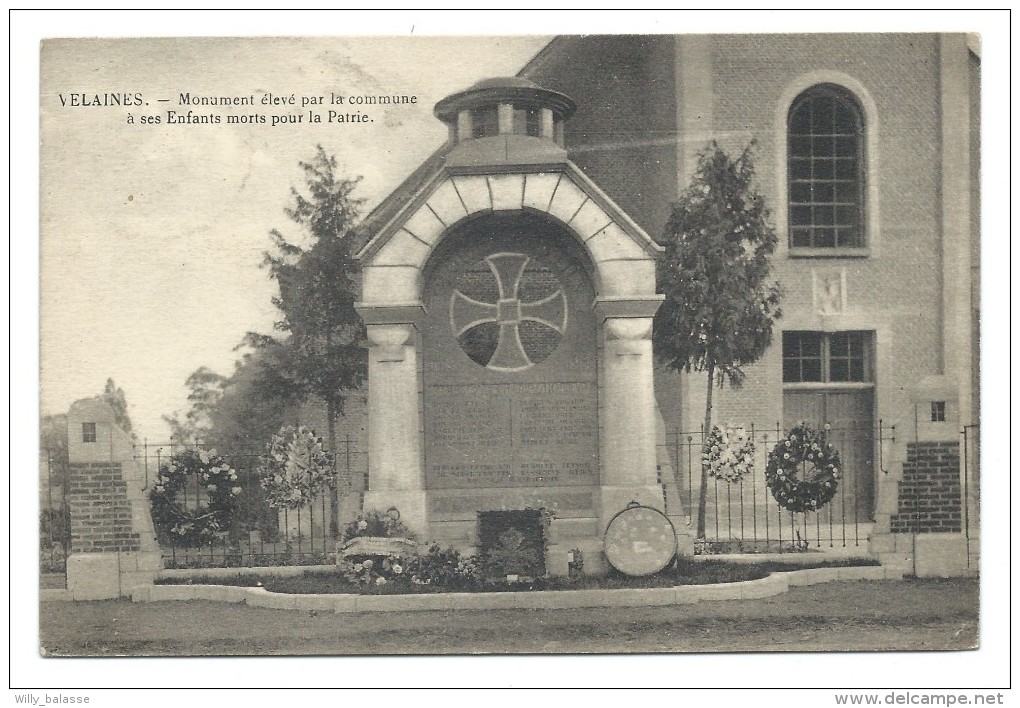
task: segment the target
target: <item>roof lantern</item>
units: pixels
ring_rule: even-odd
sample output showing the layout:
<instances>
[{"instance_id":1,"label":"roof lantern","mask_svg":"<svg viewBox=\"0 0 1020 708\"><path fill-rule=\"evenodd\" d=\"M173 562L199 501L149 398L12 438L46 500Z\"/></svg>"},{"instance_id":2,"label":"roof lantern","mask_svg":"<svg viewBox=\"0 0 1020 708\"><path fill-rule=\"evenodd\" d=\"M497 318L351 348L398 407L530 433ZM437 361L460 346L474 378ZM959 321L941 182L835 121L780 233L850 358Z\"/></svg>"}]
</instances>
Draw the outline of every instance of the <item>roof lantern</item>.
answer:
<instances>
[{"instance_id":1,"label":"roof lantern","mask_svg":"<svg viewBox=\"0 0 1020 708\"><path fill-rule=\"evenodd\" d=\"M498 77L479 81L467 89L444 98L435 105L434 114L449 126L455 142L462 143L466 141L510 135L517 135L551 140L563 147L563 122L574 113L576 106L571 98L561 93L544 88L529 80L516 77Z\"/></svg>"}]
</instances>

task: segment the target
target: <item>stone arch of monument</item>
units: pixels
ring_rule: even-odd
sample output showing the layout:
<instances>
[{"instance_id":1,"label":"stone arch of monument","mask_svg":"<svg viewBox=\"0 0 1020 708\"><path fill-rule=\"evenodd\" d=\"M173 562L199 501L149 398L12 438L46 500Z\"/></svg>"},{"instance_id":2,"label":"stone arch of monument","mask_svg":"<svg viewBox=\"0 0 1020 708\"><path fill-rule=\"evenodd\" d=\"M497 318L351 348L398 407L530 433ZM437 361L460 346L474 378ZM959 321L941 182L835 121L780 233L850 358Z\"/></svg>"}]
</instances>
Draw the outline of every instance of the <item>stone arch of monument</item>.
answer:
<instances>
[{"instance_id":1,"label":"stone arch of monument","mask_svg":"<svg viewBox=\"0 0 1020 708\"><path fill-rule=\"evenodd\" d=\"M434 249L466 220L500 212L528 211L542 214L564 225L582 245L594 265L599 298L655 297L655 254L662 249L573 164L564 164L559 171L525 172L510 174L442 174L377 235L358 255L363 263L363 303L367 305L420 302L422 270Z\"/></svg>"},{"instance_id":2,"label":"stone arch of monument","mask_svg":"<svg viewBox=\"0 0 1020 708\"><path fill-rule=\"evenodd\" d=\"M656 471L656 424L651 337L652 318L663 297L656 294L655 263L660 247L568 158L562 146L562 121L573 111L570 99L517 79L488 81L436 104L436 115L450 126L452 139L369 217L371 232L357 256L362 266L362 297L357 307L366 324L370 349L368 393L369 485L364 501L366 508L399 508L403 520L422 537L449 541L466 549L472 545L472 515L482 510L542 506L558 508L554 543L593 552L585 565L597 570L605 524L631 501L663 509L663 493ZM450 285L438 295L428 289L435 272L453 259L459 265L444 278L470 269L481 291ZM499 133L473 132L472 111L497 103ZM517 285L531 268L531 294L523 295ZM572 282L567 261L580 265L585 277ZM518 120L523 111L541 112L541 121ZM456 342L473 331L481 332L480 343ZM478 430L458 439L455 435L484 419ZM535 434L525 440L519 430L528 424ZM563 434L553 442L543 433L555 429ZM566 565L550 557L550 569Z\"/></svg>"}]
</instances>

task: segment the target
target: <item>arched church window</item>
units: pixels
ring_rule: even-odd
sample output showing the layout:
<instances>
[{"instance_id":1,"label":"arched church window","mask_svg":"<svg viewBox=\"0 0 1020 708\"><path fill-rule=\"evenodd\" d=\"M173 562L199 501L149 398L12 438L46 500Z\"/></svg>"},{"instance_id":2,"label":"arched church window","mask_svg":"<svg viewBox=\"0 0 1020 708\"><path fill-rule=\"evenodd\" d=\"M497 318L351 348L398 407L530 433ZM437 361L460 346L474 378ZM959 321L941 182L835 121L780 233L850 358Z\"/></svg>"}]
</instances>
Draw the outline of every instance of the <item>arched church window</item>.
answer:
<instances>
[{"instance_id":1,"label":"arched church window","mask_svg":"<svg viewBox=\"0 0 1020 708\"><path fill-rule=\"evenodd\" d=\"M864 130L863 113L855 98L843 88L830 84L823 84L811 88L799 95L790 108L787 125L789 218L790 248L860 248L865 246L864 217Z\"/></svg>"}]
</instances>

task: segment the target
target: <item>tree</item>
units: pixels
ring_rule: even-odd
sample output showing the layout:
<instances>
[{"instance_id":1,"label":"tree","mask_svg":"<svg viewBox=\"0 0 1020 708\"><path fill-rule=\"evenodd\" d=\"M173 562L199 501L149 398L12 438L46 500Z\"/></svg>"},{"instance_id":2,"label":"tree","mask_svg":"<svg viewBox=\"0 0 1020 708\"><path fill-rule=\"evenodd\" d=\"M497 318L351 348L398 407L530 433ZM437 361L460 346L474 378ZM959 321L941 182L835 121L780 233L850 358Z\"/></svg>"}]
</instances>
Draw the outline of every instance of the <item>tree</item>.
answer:
<instances>
[{"instance_id":1,"label":"tree","mask_svg":"<svg viewBox=\"0 0 1020 708\"><path fill-rule=\"evenodd\" d=\"M108 378L101 397L113 410L115 424L131 436L132 440L137 439L132 429L132 424L127 411L127 406L126 397L123 390L117 386L112 378Z\"/></svg>"},{"instance_id":2,"label":"tree","mask_svg":"<svg viewBox=\"0 0 1020 708\"><path fill-rule=\"evenodd\" d=\"M67 460L68 448L67 415L63 413L59 414L50 414L42 416L40 427L40 449L51 453L55 459Z\"/></svg>"},{"instance_id":3,"label":"tree","mask_svg":"<svg viewBox=\"0 0 1020 708\"><path fill-rule=\"evenodd\" d=\"M67 418L66 414L43 415L40 424L40 452L41 460L45 461L49 474L49 482L50 486L64 483L69 460Z\"/></svg>"},{"instance_id":4,"label":"tree","mask_svg":"<svg viewBox=\"0 0 1020 708\"><path fill-rule=\"evenodd\" d=\"M773 323L781 316L779 283L767 283L770 269L769 258L778 242L763 198L754 188L753 142L734 161L713 141L699 156L697 169L687 190L676 203L664 231L664 250L657 267L658 288L666 297L655 318L653 339L658 360L675 371L705 371L707 382L704 435L710 435L713 385L723 386L726 381L738 388L744 377L742 367L759 359L771 344ZM697 538L704 538L707 485L707 467L703 462L698 507Z\"/></svg>"},{"instance_id":5,"label":"tree","mask_svg":"<svg viewBox=\"0 0 1020 708\"><path fill-rule=\"evenodd\" d=\"M207 436L212 427L211 415L230 380L205 366L201 366L188 377L185 384L189 389L188 400L190 406L182 421L179 412L170 416L164 415L163 419L171 427L171 439L175 441L186 441Z\"/></svg>"},{"instance_id":6,"label":"tree","mask_svg":"<svg viewBox=\"0 0 1020 708\"><path fill-rule=\"evenodd\" d=\"M287 374L286 354L282 344L268 344L254 351L245 353L234 365L234 371L228 378L203 365L187 378L189 408L183 414L179 411L162 417L171 429L171 440L185 444L196 441L230 454L250 454L260 448L287 422L297 417L298 400L294 398L293 383L280 377Z\"/></svg>"},{"instance_id":7,"label":"tree","mask_svg":"<svg viewBox=\"0 0 1020 708\"><path fill-rule=\"evenodd\" d=\"M220 396L208 412L209 428L203 439L220 450L244 453L261 452L272 437L284 425L296 421L299 401L289 378L281 378L288 373L284 345L271 344L246 354L235 365L235 371L225 382Z\"/></svg>"},{"instance_id":8,"label":"tree","mask_svg":"<svg viewBox=\"0 0 1020 708\"><path fill-rule=\"evenodd\" d=\"M272 300L284 317L276 323L276 330L287 334L283 339L250 333L246 341L259 348L276 347L273 360L263 367L261 384L278 392L280 396L304 401L313 396L322 399L326 404L328 445L336 451L336 416L342 415L348 393L362 385L367 375L367 356L364 325L354 306L358 291L358 268L353 256L353 236L362 201L352 196L360 178L348 179L338 176L336 160L319 145L312 161L299 163L305 175L307 195L291 188L294 204L284 212L310 236L310 246L304 247L288 240L278 229L270 232L276 249L265 254L264 265L279 285L279 295ZM339 501L335 487L331 495L331 532L337 534Z\"/></svg>"}]
</instances>

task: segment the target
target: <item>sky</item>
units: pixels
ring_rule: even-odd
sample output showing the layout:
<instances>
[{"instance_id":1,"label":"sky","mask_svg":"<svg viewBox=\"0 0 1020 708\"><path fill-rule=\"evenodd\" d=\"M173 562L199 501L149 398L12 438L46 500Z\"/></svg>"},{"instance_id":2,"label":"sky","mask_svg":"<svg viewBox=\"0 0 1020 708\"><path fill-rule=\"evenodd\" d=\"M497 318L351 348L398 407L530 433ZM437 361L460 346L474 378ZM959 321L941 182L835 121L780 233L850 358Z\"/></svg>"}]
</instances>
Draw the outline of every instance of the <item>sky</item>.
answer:
<instances>
[{"instance_id":1,"label":"sky","mask_svg":"<svg viewBox=\"0 0 1020 708\"><path fill-rule=\"evenodd\" d=\"M185 406L187 375L203 364L228 375L238 354L233 349L247 330L268 332L276 315L270 303L274 285L260 265L270 229L290 227L283 210L302 176L297 161L311 157L318 142L335 155L346 173L364 176L358 191L369 209L444 140L444 127L430 114L435 101L483 77L515 73L554 33L829 31L982 31L984 98L1002 109L983 112L985 146L1008 144L1008 18L973 11L908 13L743 11L733 12L434 13L430 12L227 13L60 12L15 14L11 34L11 264L10 440L32 440L38 412L61 413L76 399L99 394L108 376L124 389L138 434L153 441L167 434L161 417ZM523 657L507 672L505 662L458 664L455 678L443 659L373 663L309 658L284 670L292 685L337 685L350 670L360 686L375 677L381 685L505 685L520 676L549 685L586 681L593 685L676 685L717 676L718 685L788 685L789 656L720 657ZM413 109L386 111L371 125L277 127L128 125L123 108L61 109L58 93L142 91L155 115L153 100L186 91L236 95L413 92L420 101ZM850 681L873 676L876 685L897 685L898 675L971 685L982 677L993 686L1007 639L991 631L1006 624L984 613L982 651L956 655L819 657L797 656L795 668L812 667L807 677L829 677L836 665ZM12 674L28 685L166 685L158 663L78 660L57 670L36 654L34 611L20 616ZM984 381L1008 381L1009 263L990 238L984 243ZM988 149L983 160L983 232L1008 234L1008 192L1007 151ZM983 401L983 439L989 443L989 480L1010 467L1007 386L989 386ZM213 663L182 659L179 664L194 685L223 685L238 667L255 671L242 676L269 680L262 661ZM21 445L12 464L12 499L35 498L34 447ZM46 44L40 76L40 41L47 37L149 37L143 40ZM35 545L13 543L10 548L11 568L34 568ZM33 505L9 502L12 528L34 528ZM1009 519L1010 494L992 492L982 502L1003 507L983 519ZM152 38L201 35L261 38L223 42ZM790 705L789 695L755 693L760 705ZM983 536L983 554L998 543L1002 554L1010 533ZM34 591L34 574L22 574L18 594ZM982 578L983 594L996 587Z\"/></svg>"},{"instance_id":2,"label":"sky","mask_svg":"<svg viewBox=\"0 0 1020 708\"><path fill-rule=\"evenodd\" d=\"M239 354L235 349L247 331L270 333L279 314L270 302L277 286L260 266L273 227L297 241L305 234L283 214L292 201L290 188L304 186L299 161L311 159L318 143L338 159L341 174L363 178L355 194L371 208L445 140L447 128L431 114L436 101L484 77L515 74L549 39L532 36L475 38L299 38L49 40L42 47L41 338L41 409L44 414L64 412L74 400L98 394L109 376L123 389L138 437L161 441L169 434L161 416L186 408L185 378L202 365L229 376ZM168 123L168 110L186 116L189 107L180 105L182 95L255 97L255 107L190 107L197 115L220 114L221 124ZM416 95L416 104L373 108L330 105L333 95ZM147 106L71 106L73 93L82 104L108 93L140 94ZM330 110L368 113L372 123L329 123ZM266 124L225 124L227 115L262 114ZM300 116L302 123L272 126L273 116ZM296 104L265 105L261 102L293 97ZM160 118L160 125L141 124L143 116ZM320 114L323 123L309 124L309 111Z\"/></svg>"}]
</instances>

